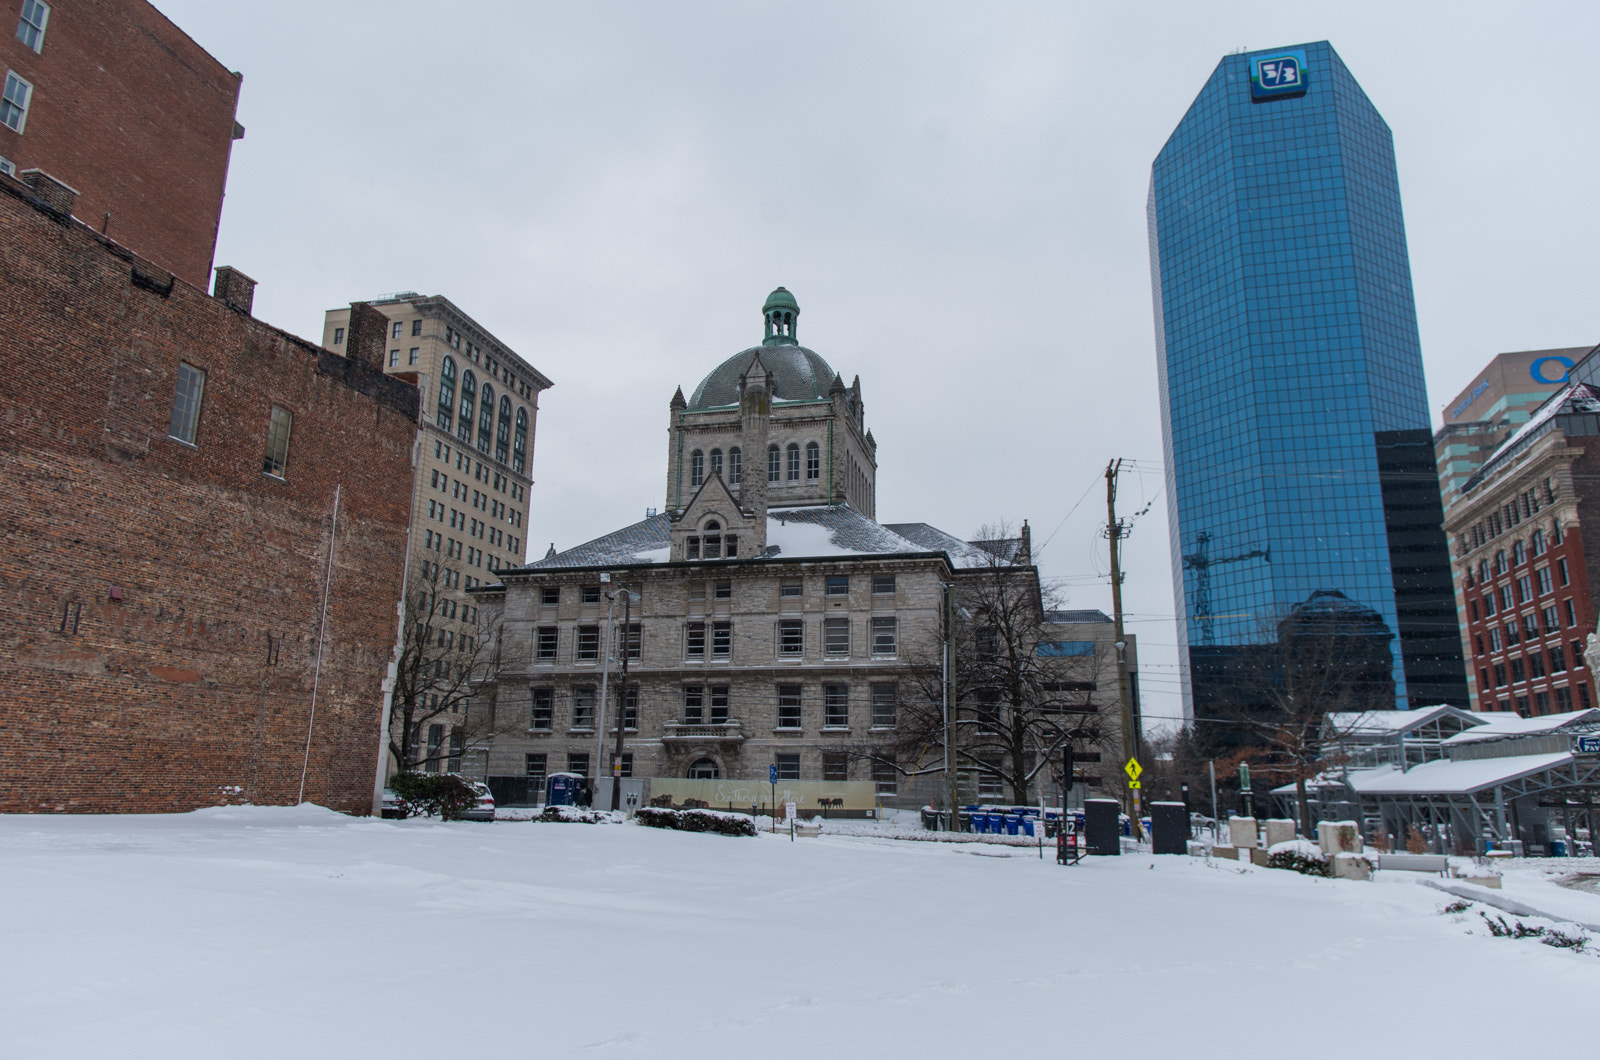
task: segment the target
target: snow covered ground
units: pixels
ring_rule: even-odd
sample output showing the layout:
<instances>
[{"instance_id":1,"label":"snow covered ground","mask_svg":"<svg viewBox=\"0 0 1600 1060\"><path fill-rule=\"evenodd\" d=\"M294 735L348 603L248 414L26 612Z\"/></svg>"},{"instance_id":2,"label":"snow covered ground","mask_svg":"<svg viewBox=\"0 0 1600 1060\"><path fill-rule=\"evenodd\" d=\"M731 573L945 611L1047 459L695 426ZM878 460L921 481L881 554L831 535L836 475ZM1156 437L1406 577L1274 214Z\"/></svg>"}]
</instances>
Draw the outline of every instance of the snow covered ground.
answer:
<instances>
[{"instance_id":1,"label":"snow covered ground","mask_svg":"<svg viewBox=\"0 0 1600 1060\"><path fill-rule=\"evenodd\" d=\"M1177 857L1124 856L1063 868L1023 847L904 842L871 836L725 838L615 825L361 821L309 807L219 809L166 817L0 816L0 1056L21 1058L501 1056L998 1057L1078 1054L1249 1057L1588 1055L1600 957L1488 935L1475 913L1441 914L1452 899L1395 872L1370 885ZM1537 869L1511 869L1505 890L1532 904L1556 887ZM1600 923L1600 895L1563 888L1564 915Z\"/></svg>"}]
</instances>

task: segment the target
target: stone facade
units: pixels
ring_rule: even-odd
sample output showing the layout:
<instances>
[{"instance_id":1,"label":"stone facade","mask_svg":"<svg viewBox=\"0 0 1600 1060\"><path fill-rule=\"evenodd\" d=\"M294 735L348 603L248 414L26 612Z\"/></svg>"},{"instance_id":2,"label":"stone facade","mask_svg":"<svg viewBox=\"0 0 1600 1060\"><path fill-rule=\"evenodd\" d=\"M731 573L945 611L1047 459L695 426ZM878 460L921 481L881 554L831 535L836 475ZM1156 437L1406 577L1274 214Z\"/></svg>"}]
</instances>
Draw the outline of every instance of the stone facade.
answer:
<instances>
[{"instance_id":1,"label":"stone facade","mask_svg":"<svg viewBox=\"0 0 1600 1060\"><path fill-rule=\"evenodd\" d=\"M16 119L21 131L0 120L0 171L19 175L33 168L48 173L77 192L74 214L92 228L199 288L208 285L233 141L244 135L234 118L243 75L228 70L145 0L79 0L51 5L42 32L16 23L20 4L7 5L12 21L0 33L0 76L14 75L29 87L25 113Z\"/></svg>"},{"instance_id":2,"label":"stone facade","mask_svg":"<svg viewBox=\"0 0 1600 1060\"><path fill-rule=\"evenodd\" d=\"M220 269L215 298L91 230L23 184L0 176L0 333L12 365L0 386L0 486L6 494L0 585L9 603L0 620L0 812L164 812L237 802L290 804L303 797L344 811L370 811L379 756L384 672L397 638L395 606L403 574L417 414L417 389L364 362L342 358L249 317L251 282L234 270Z\"/></svg>"},{"instance_id":3,"label":"stone facade","mask_svg":"<svg viewBox=\"0 0 1600 1060\"><path fill-rule=\"evenodd\" d=\"M489 782L505 795L560 771L607 778L619 765L623 776L765 780L774 766L784 781L872 781L886 805L949 804L942 744L919 735L944 716L941 661L958 611L982 598L980 582L998 572L1033 608L1041 665L1060 678L1042 683L1064 716L1095 717L1097 739L1108 725L1116 744L1116 667L1109 622L1097 612L1039 613L1040 586L1026 536L971 543L922 523L881 524L872 519L876 444L864 426L859 381L847 388L821 357L793 342L797 303L780 287L763 306L767 340L714 368L688 400L674 394L667 460L668 511L520 569L500 571L500 583L472 592L481 607L481 636L499 638L498 669L480 688L476 704L496 734L486 762ZM981 764L958 765L963 800L989 795L992 778ZM1030 797L1055 791L1053 764L1029 781ZM776 445L777 465L733 463L731 453L765 453ZM1098 784L1100 755L1086 744L1079 774ZM616 722L624 713L622 762L615 762Z\"/></svg>"}]
</instances>

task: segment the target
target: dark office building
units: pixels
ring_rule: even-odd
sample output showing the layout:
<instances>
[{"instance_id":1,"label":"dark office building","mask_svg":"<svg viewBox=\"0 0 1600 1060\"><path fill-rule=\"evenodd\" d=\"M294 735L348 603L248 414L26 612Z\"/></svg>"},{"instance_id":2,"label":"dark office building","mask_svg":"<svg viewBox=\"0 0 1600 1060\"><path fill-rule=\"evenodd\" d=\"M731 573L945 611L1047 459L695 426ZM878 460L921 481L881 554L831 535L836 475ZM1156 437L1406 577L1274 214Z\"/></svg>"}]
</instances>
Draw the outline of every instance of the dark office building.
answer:
<instances>
[{"instance_id":1,"label":"dark office building","mask_svg":"<svg viewBox=\"0 0 1600 1060\"><path fill-rule=\"evenodd\" d=\"M1186 709L1234 698L1232 658L1281 639L1285 619L1335 599L1371 618L1363 642L1391 644L1394 705L1468 705L1391 133L1327 41L1227 57L1221 61L1153 164L1148 213L1178 624Z\"/></svg>"}]
</instances>

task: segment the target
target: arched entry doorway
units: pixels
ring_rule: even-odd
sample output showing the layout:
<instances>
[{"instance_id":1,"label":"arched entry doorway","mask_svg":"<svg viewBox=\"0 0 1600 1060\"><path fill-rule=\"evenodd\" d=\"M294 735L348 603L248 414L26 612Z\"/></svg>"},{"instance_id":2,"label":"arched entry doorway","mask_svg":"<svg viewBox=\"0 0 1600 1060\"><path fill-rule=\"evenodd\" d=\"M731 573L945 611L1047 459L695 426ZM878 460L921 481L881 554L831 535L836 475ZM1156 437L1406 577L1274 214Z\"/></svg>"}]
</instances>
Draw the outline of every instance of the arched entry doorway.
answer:
<instances>
[{"instance_id":1,"label":"arched entry doorway","mask_svg":"<svg viewBox=\"0 0 1600 1060\"><path fill-rule=\"evenodd\" d=\"M708 758L702 758L697 760L689 766L687 774L688 779L694 779L711 780L720 779L720 770L716 762Z\"/></svg>"}]
</instances>

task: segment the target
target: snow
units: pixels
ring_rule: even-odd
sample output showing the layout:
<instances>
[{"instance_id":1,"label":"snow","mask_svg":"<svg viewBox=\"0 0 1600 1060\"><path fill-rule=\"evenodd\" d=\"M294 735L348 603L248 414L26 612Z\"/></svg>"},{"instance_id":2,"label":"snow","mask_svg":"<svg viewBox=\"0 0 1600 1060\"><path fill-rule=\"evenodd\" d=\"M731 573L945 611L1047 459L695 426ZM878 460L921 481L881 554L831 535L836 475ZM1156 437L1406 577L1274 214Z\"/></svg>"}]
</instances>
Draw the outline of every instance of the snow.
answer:
<instances>
[{"instance_id":1,"label":"snow","mask_svg":"<svg viewBox=\"0 0 1600 1060\"><path fill-rule=\"evenodd\" d=\"M1458 761L1438 760L1415 766L1403 772L1392 768L1350 772L1350 785L1360 794L1401 794L1470 793L1500 783L1542 771L1571 760L1571 753L1561 752L1541 755L1526 755Z\"/></svg>"},{"instance_id":2,"label":"snow","mask_svg":"<svg viewBox=\"0 0 1600 1060\"><path fill-rule=\"evenodd\" d=\"M1600 709L1590 708L1583 710L1526 718L1521 717L1513 712L1496 712L1489 721L1448 738L1444 743L1452 745L1511 736L1526 736L1552 732L1577 722L1600 721Z\"/></svg>"},{"instance_id":3,"label":"snow","mask_svg":"<svg viewBox=\"0 0 1600 1060\"><path fill-rule=\"evenodd\" d=\"M816 557L863 554L857 550L838 545L834 541L834 532L832 528L814 523L794 522L783 522L778 514L769 515L767 535L768 546L779 545L781 555L787 558L804 557Z\"/></svg>"},{"instance_id":4,"label":"snow","mask_svg":"<svg viewBox=\"0 0 1600 1060\"><path fill-rule=\"evenodd\" d=\"M633 562L642 563L668 563L671 558L671 547L669 545L658 548L635 553Z\"/></svg>"},{"instance_id":5,"label":"snow","mask_svg":"<svg viewBox=\"0 0 1600 1060\"><path fill-rule=\"evenodd\" d=\"M315 808L232 807L171 816L1 816L0 1056L45 1057L540 1055L824 1057L1049 1055L1059 1051L1224 1057L1262 1055L1263 1043L1293 1041L1304 1056L1334 1056L1349 1048L1323 1036L1315 1015L1332 1010L1361 1027L1363 1056L1574 1055L1574 1023L1593 1009L1600 959L1523 940L1490 938L1476 915L1440 916L1450 898L1395 873L1381 884L1334 880L1188 857L1091 858L1067 868L1027 847L905 842L867 835L725 837L648 829L507 821L488 824L352 819ZM1563 888L1574 918L1600 922L1600 896ZM1529 890L1555 888L1539 872L1510 870L1507 894L1526 873ZM1494 995L1489 1019L1469 1007L1487 990Z\"/></svg>"}]
</instances>

